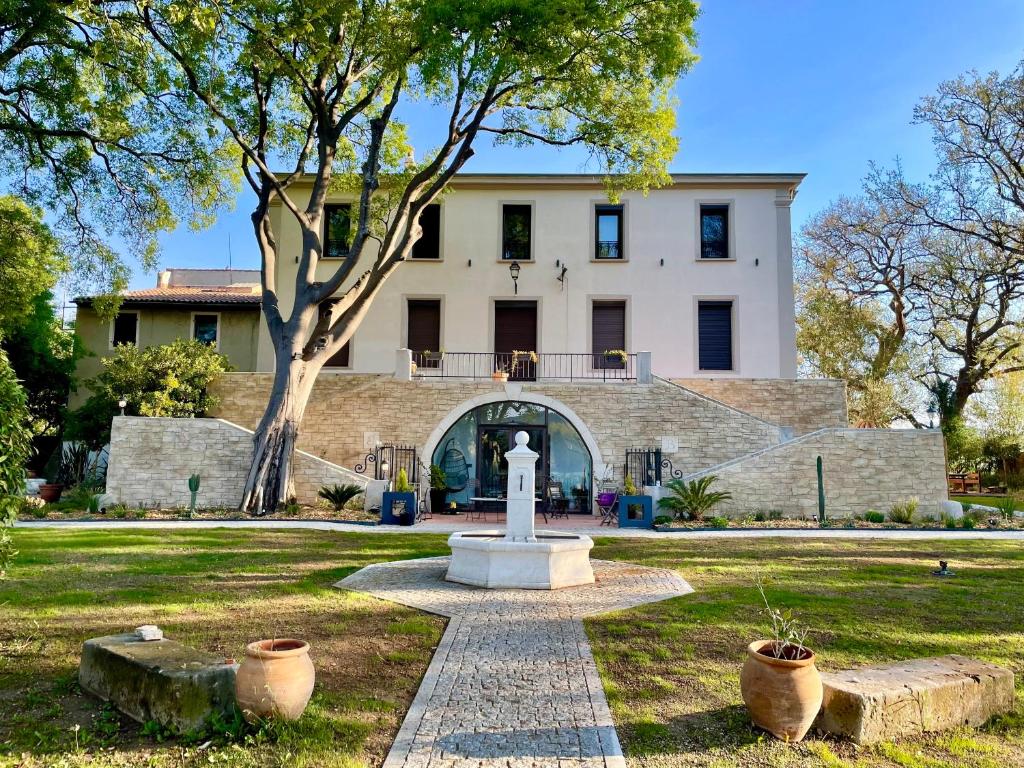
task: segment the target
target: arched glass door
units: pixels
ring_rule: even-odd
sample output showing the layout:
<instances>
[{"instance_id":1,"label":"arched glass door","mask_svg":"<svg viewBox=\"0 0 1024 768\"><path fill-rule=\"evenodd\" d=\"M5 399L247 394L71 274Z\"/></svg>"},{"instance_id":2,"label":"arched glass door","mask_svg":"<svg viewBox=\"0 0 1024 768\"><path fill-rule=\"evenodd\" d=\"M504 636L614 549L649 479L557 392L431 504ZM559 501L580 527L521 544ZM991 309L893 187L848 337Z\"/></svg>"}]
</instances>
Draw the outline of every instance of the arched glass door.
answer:
<instances>
[{"instance_id":1,"label":"arched glass door","mask_svg":"<svg viewBox=\"0 0 1024 768\"><path fill-rule=\"evenodd\" d=\"M514 434L523 429L530 435L529 446L540 454L537 464L536 493L545 505L552 504L552 496L571 513L591 514L592 458L578 431L564 416L547 406L513 401L503 401L477 407L467 412L448 430L435 449L432 461L460 479L454 486L451 482L448 500L467 505L472 496L503 498L507 482L507 464L503 455L515 445ZM465 477L465 487L457 488L461 479Z\"/></svg>"}]
</instances>

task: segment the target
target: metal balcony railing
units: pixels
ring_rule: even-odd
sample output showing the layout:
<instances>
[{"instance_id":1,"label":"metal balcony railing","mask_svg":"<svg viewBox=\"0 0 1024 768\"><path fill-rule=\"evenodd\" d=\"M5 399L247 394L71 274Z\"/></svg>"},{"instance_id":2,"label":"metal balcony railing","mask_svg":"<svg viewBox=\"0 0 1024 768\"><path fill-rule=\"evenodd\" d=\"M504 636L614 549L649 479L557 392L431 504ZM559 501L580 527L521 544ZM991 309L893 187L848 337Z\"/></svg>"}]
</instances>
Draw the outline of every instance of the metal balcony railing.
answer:
<instances>
[{"instance_id":1,"label":"metal balcony railing","mask_svg":"<svg viewBox=\"0 0 1024 768\"><path fill-rule=\"evenodd\" d=\"M542 353L526 354L483 352L451 352L435 353L413 352L414 376L429 379L437 378L500 379L496 374L505 373L510 381L590 381L635 383L637 379L637 355L632 353L621 356L598 353Z\"/></svg>"}]
</instances>

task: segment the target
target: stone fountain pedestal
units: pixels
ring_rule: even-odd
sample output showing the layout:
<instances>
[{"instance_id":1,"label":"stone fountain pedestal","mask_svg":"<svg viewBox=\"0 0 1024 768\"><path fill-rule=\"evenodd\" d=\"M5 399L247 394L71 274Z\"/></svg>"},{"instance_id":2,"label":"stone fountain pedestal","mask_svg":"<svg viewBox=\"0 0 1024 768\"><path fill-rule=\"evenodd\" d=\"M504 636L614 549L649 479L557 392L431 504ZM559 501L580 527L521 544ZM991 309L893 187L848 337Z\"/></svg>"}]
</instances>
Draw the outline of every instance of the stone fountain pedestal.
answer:
<instances>
[{"instance_id":1,"label":"stone fountain pedestal","mask_svg":"<svg viewBox=\"0 0 1024 768\"><path fill-rule=\"evenodd\" d=\"M506 530L456 532L449 537L448 543L453 553L446 577L448 581L489 588L556 589L593 583L595 577L588 557L594 541L586 535L534 530L535 500L535 465L539 455L528 447L528 433L521 431L515 435L516 447L505 455L509 469L508 476Z\"/></svg>"}]
</instances>

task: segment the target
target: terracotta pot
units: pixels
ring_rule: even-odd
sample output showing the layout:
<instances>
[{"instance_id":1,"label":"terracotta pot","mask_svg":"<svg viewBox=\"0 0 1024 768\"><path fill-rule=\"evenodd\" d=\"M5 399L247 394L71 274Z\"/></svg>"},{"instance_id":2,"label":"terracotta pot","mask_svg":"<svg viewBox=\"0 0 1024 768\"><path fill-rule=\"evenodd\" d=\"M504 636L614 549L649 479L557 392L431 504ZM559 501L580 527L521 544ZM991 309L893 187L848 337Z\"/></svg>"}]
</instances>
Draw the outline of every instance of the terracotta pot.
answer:
<instances>
[{"instance_id":1,"label":"terracotta pot","mask_svg":"<svg viewBox=\"0 0 1024 768\"><path fill-rule=\"evenodd\" d=\"M747 649L747 658L743 666L740 679L742 697L748 709L754 724L785 741L796 742L802 740L816 718L822 703L823 693L821 680L815 665L815 654L806 649L807 658L793 659L778 659L769 654L773 641L760 640L750 644Z\"/></svg>"},{"instance_id":2,"label":"terracotta pot","mask_svg":"<svg viewBox=\"0 0 1024 768\"><path fill-rule=\"evenodd\" d=\"M57 483L44 483L39 486L38 494L46 503L55 503L59 501L62 494L63 484Z\"/></svg>"},{"instance_id":3,"label":"terracotta pot","mask_svg":"<svg viewBox=\"0 0 1024 768\"><path fill-rule=\"evenodd\" d=\"M301 716L311 697L315 679L315 671L308 654L310 646L304 641L288 638L253 642L246 647L246 655L236 674L236 697L238 705L246 718L251 722L259 718L274 717L286 720L294 720Z\"/></svg>"},{"instance_id":4,"label":"terracotta pot","mask_svg":"<svg viewBox=\"0 0 1024 768\"><path fill-rule=\"evenodd\" d=\"M497 372L492 373L492 379L497 382L508 382L508 374L504 372L495 371Z\"/></svg>"}]
</instances>

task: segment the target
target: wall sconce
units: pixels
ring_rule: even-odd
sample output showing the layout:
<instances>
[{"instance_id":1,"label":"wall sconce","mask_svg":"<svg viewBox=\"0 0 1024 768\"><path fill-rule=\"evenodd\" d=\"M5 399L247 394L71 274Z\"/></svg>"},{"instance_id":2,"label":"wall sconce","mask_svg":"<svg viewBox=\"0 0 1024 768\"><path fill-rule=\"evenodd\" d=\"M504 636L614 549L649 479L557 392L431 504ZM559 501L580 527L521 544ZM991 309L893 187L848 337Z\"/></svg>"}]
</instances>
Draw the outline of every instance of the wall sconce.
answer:
<instances>
[{"instance_id":1,"label":"wall sconce","mask_svg":"<svg viewBox=\"0 0 1024 768\"><path fill-rule=\"evenodd\" d=\"M562 285L564 289L564 282L566 278L567 271L567 267L562 266L559 274L556 278Z\"/></svg>"},{"instance_id":2,"label":"wall sconce","mask_svg":"<svg viewBox=\"0 0 1024 768\"><path fill-rule=\"evenodd\" d=\"M521 268L518 262L514 261L510 264L509 269L510 275L514 283L514 292L516 296L518 293L518 283L517 283Z\"/></svg>"},{"instance_id":3,"label":"wall sconce","mask_svg":"<svg viewBox=\"0 0 1024 768\"><path fill-rule=\"evenodd\" d=\"M664 258L661 258L660 261L660 266L664 267Z\"/></svg>"},{"instance_id":4,"label":"wall sconce","mask_svg":"<svg viewBox=\"0 0 1024 768\"><path fill-rule=\"evenodd\" d=\"M472 265L472 259L468 259L467 262L467 267L471 267Z\"/></svg>"}]
</instances>

